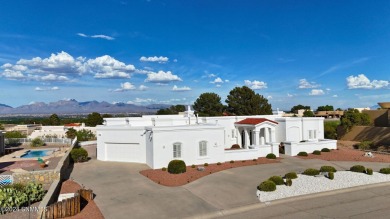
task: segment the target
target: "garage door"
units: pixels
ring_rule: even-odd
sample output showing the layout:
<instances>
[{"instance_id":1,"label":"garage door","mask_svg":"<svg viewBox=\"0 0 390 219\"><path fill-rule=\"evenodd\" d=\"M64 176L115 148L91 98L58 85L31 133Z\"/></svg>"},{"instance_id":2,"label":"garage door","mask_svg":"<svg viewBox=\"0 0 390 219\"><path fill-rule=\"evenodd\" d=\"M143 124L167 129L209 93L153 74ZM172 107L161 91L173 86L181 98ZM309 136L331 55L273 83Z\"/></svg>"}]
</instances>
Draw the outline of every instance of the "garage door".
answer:
<instances>
[{"instance_id":1,"label":"garage door","mask_svg":"<svg viewBox=\"0 0 390 219\"><path fill-rule=\"evenodd\" d=\"M109 161L131 162L145 162L143 161L142 160L142 153L140 145L135 143L134 144L128 143L120 143L122 144L114 143L106 143L106 160Z\"/></svg>"}]
</instances>

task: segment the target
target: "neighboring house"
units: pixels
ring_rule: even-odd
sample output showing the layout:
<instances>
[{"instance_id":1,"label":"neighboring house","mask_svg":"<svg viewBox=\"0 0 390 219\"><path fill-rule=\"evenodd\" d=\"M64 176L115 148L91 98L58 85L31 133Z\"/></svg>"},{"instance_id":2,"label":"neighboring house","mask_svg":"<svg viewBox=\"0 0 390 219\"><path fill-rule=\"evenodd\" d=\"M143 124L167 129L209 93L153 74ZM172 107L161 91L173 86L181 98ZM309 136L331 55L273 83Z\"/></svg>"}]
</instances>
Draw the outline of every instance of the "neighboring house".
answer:
<instances>
[{"instance_id":1,"label":"neighboring house","mask_svg":"<svg viewBox=\"0 0 390 219\"><path fill-rule=\"evenodd\" d=\"M105 161L131 162L144 163L154 169L166 167L171 160L176 159L184 160L187 165L223 162L234 160L241 160L256 159L272 152L279 157L279 145L283 141L286 153L293 156L301 151L312 152L320 148L337 149L336 140L324 140L323 118L312 118L282 117L278 115L236 116L210 117L196 117L190 109L183 115L153 115L139 117L117 118L104 118L104 125L97 126L97 159ZM229 150L234 143L240 145L241 149Z\"/></svg>"}]
</instances>

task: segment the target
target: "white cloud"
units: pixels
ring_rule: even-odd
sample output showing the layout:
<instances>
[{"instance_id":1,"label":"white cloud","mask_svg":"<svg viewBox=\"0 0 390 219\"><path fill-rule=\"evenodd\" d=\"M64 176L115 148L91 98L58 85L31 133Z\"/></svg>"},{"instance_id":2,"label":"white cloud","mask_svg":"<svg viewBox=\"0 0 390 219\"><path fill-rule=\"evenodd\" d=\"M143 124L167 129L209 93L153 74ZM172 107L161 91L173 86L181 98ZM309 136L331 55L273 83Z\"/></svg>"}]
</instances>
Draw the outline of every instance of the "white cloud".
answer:
<instances>
[{"instance_id":1,"label":"white cloud","mask_svg":"<svg viewBox=\"0 0 390 219\"><path fill-rule=\"evenodd\" d=\"M287 97L293 97L295 95L288 93L287 92Z\"/></svg>"},{"instance_id":2,"label":"white cloud","mask_svg":"<svg viewBox=\"0 0 390 219\"><path fill-rule=\"evenodd\" d=\"M175 63L179 61L176 59L174 59L173 62L175 62Z\"/></svg>"},{"instance_id":3,"label":"white cloud","mask_svg":"<svg viewBox=\"0 0 390 219\"><path fill-rule=\"evenodd\" d=\"M337 98L338 96L339 95L334 95L331 97Z\"/></svg>"},{"instance_id":4,"label":"white cloud","mask_svg":"<svg viewBox=\"0 0 390 219\"><path fill-rule=\"evenodd\" d=\"M101 34L98 34L89 36L83 33L77 33L77 35L85 38L97 38L109 40L113 40L116 38L113 38L113 37Z\"/></svg>"},{"instance_id":5,"label":"white cloud","mask_svg":"<svg viewBox=\"0 0 390 219\"><path fill-rule=\"evenodd\" d=\"M134 73L142 74L146 74L155 73L153 71L141 69L136 69Z\"/></svg>"},{"instance_id":6,"label":"white cloud","mask_svg":"<svg viewBox=\"0 0 390 219\"><path fill-rule=\"evenodd\" d=\"M376 80L370 81L364 74L360 74L356 77L352 75L346 78L347 82L348 89L376 89L389 88L390 81L380 80Z\"/></svg>"},{"instance_id":7,"label":"white cloud","mask_svg":"<svg viewBox=\"0 0 390 219\"><path fill-rule=\"evenodd\" d=\"M263 82L264 81L259 81L255 80L253 81L247 80L243 81L245 82L245 85L254 90L264 89L267 88L267 83Z\"/></svg>"},{"instance_id":8,"label":"white cloud","mask_svg":"<svg viewBox=\"0 0 390 219\"><path fill-rule=\"evenodd\" d=\"M320 85L319 85L314 82L310 82L305 79L300 79L299 82L299 88L302 89L308 89L320 87Z\"/></svg>"},{"instance_id":9,"label":"white cloud","mask_svg":"<svg viewBox=\"0 0 390 219\"><path fill-rule=\"evenodd\" d=\"M272 99L274 97L270 96L267 96L267 99Z\"/></svg>"},{"instance_id":10,"label":"white cloud","mask_svg":"<svg viewBox=\"0 0 390 219\"><path fill-rule=\"evenodd\" d=\"M35 91L52 91L59 90L59 87L53 87L45 88L37 87L36 86Z\"/></svg>"},{"instance_id":11,"label":"white cloud","mask_svg":"<svg viewBox=\"0 0 390 219\"><path fill-rule=\"evenodd\" d=\"M218 88L222 86L219 84L217 84L216 87L218 87Z\"/></svg>"},{"instance_id":12,"label":"white cloud","mask_svg":"<svg viewBox=\"0 0 390 219\"><path fill-rule=\"evenodd\" d=\"M93 59L90 59L85 63L83 71L91 73L95 73L95 78L130 78L130 73L135 71L135 69L134 65L126 65L126 64L115 59L110 56L106 55Z\"/></svg>"},{"instance_id":13,"label":"white cloud","mask_svg":"<svg viewBox=\"0 0 390 219\"><path fill-rule=\"evenodd\" d=\"M219 77L215 79L213 79L215 80L210 82L210 83L214 83L215 84L220 83L224 83L224 81Z\"/></svg>"},{"instance_id":14,"label":"white cloud","mask_svg":"<svg viewBox=\"0 0 390 219\"><path fill-rule=\"evenodd\" d=\"M309 94L309 95L314 96L324 95L326 93L321 89L312 89L310 93Z\"/></svg>"},{"instance_id":15,"label":"white cloud","mask_svg":"<svg viewBox=\"0 0 390 219\"><path fill-rule=\"evenodd\" d=\"M141 98L137 98L132 102L137 103L149 103L154 102L156 101L150 98L143 99Z\"/></svg>"},{"instance_id":16,"label":"white cloud","mask_svg":"<svg viewBox=\"0 0 390 219\"><path fill-rule=\"evenodd\" d=\"M131 90L135 90L137 88L134 85L129 82L124 82L126 83L121 83L121 88L113 90L115 91L113 92L122 92Z\"/></svg>"},{"instance_id":17,"label":"white cloud","mask_svg":"<svg viewBox=\"0 0 390 219\"><path fill-rule=\"evenodd\" d=\"M139 88L139 90L144 91L148 89L148 87L144 85L140 85Z\"/></svg>"},{"instance_id":18,"label":"white cloud","mask_svg":"<svg viewBox=\"0 0 390 219\"><path fill-rule=\"evenodd\" d=\"M169 58L167 57L160 56L160 57L155 56L153 57L148 57L142 56L140 59L140 61L145 62L153 62L164 63L168 62Z\"/></svg>"},{"instance_id":19,"label":"white cloud","mask_svg":"<svg viewBox=\"0 0 390 219\"><path fill-rule=\"evenodd\" d=\"M54 74L50 74L45 76L40 77L40 79L38 78L35 80L46 81L69 81L69 80L66 76L56 75Z\"/></svg>"},{"instance_id":20,"label":"white cloud","mask_svg":"<svg viewBox=\"0 0 390 219\"><path fill-rule=\"evenodd\" d=\"M165 84L174 81L182 81L182 79L176 75L173 75L171 71L163 72L165 71L160 71L156 73L152 73L148 74L147 79L145 79L145 82L160 83L161 83Z\"/></svg>"},{"instance_id":21,"label":"white cloud","mask_svg":"<svg viewBox=\"0 0 390 219\"><path fill-rule=\"evenodd\" d=\"M185 91L189 91L192 89L189 87L185 86L181 87L177 87L175 84L172 89L172 91L177 91L178 92Z\"/></svg>"}]
</instances>

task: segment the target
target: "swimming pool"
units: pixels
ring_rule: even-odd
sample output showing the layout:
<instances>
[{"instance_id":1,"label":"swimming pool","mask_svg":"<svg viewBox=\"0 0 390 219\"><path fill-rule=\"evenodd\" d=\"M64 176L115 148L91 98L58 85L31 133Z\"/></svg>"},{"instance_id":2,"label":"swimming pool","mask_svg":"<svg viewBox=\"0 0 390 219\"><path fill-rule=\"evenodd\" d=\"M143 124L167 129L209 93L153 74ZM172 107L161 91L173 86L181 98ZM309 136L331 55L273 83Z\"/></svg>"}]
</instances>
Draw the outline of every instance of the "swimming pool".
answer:
<instances>
[{"instance_id":1,"label":"swimming pool","mask_svg":"<svg viewBox=\"0 0 390 219\"><path fill-rule=\"evenodd\" d=\"M25 154L20 157L23 158L34 158L47 156L52 154L53 152L53 150L30 150L25 153Z\"/></svg>"}]
</instances>

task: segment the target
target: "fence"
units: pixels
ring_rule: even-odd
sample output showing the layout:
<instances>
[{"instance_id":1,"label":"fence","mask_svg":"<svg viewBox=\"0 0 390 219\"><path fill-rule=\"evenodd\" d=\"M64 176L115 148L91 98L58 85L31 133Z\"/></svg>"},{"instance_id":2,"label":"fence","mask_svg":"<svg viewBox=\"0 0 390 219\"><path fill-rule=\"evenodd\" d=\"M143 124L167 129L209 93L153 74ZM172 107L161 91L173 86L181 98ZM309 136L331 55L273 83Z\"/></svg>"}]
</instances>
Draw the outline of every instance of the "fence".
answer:
<instances>
[{"instance_id":1,"label":"fence","mask_svg":"<svg viewBox=\"0 0 390 219\"><path fill-rule=\"evenodd\" d=\"M40 138L46 143L55 143L70 144L72 143L72 139L64 138ZM5 144L9 144L26 143L30 142L34 139L26 138L5 138Z\"/></svg>"},{"instance_id":2,"label":"fence","mask_svg":"<svg viewBox=\"0 0 390 219\"><path fill-rule=\"evenodd\" d=\"M86 203L84 202L88 202L93 199L93 194L92 190L90 190L80 189L75 195L74 197L63 200L59 202L57 202L46 207L45 216L46 219L53 219L66 217L73 216L77 214L81 211L81 206Z\"/></svg>"},{"instance_id":3,"label":"fence","mask_svg":"<svg viewBox=\"0 0 390 219\"><path fill-rule=\"evenodd\" d=\"M11 175L0 175L0 186L9 185L13 183L13 176Z\"/></svg>"}]
</instances>

